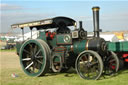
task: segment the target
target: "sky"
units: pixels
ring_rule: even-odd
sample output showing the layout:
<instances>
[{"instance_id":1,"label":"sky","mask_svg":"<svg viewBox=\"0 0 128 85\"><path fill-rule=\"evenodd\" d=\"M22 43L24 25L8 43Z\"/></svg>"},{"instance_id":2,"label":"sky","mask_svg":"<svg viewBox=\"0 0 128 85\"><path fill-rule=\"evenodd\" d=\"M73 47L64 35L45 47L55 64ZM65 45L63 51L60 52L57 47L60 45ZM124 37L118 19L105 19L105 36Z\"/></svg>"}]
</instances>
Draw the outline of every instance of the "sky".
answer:
<instances>
[{"instance_id":1,"label":"sky","mask_svg":"<svg viewBox=\"0 0 128 85\"><path fill-rule=\"evenodd\" d=\"M128 0L59 0L61 1L57 0L1 0L0 5L0 27L0 33L18 32L22 31L18 29L17 30L11 29L11 25L17 23L39 20L44 19L51 18L59 16L62 16L69 17L77 21L77 22L82 21L83 21L83 28L88 31L90 32L93 31L93 24L92 11L92 7L95 6L99 6L100 8L100 29L102 29L102 31L113 31L128 30Z\"/></svg>"}]
</instances>

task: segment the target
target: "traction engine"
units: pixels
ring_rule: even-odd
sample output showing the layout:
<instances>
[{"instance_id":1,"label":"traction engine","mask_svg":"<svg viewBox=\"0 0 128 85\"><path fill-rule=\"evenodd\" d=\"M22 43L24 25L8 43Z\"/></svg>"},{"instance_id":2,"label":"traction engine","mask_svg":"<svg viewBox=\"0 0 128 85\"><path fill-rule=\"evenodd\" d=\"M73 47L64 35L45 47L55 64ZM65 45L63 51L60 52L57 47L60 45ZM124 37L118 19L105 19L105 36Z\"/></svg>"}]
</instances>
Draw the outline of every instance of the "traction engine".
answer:
<instances>
[{"instance_id":1,"label":"traction engine","mask_svg":"<svg viewBox=\"0 0 128 85\"><path fill-rule=\"evenodd\" d=\"M87 32L83 27L82 25L82 21L79 22L79 28L76 28L76 21L70 18L66 17L57 17L49 19L42 20L24 23L14 24L13 23L12 28L20 28L22 29L22 33L24 36L24 28L29 27L31 31L31 35L32 35L32 29L35 28L40 31L39 32L38 36L35 40L31 36L31 39L24 40L24 38L23 37L23 42L17 42L17 53L20 57L20 63L24 72L28 75L31 76L42 76L51 71L54 72L64 72L68 71L71 67L73 67L81 78L86 79L99 79L102 74L110 75L118 71L119 66L119 62L118 58L114 52L108 50L106 41L102 38L100 38L99 19L99 7L94 7L92 8L93 12L94 33L93 37L88 37ZM71 30L69 27L73 26L75 30ZM55 29L55 31L51 31L47 29Z\"/></svg>"}]
</instances>

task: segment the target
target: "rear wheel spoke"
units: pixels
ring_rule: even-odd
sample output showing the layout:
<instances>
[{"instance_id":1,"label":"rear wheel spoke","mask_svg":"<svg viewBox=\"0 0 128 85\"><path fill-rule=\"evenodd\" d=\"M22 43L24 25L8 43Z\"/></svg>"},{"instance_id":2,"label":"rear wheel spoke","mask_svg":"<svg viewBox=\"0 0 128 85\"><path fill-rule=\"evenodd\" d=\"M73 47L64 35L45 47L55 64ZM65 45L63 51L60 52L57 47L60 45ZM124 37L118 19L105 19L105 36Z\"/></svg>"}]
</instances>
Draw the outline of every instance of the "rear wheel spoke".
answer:
<instances>
[{"instance_id":1,"label":"rear wheel spoke","mask_svg":"<svg viewBox=\"0 0 128 85\"><path fill-rule=\"evenodd\" d=\"M33 64L33 62L32 62L24 69L26 69L30 68Z\"/></svg>"},{"instance_id":2,"label":"rear wheel spoke","mask_svg":"<svg viewBox=\"0 0 128 85\"><path fill-rule=\"evenodd\" d=\"M42 64L42 62L38 60L35 60L39 63Z\"/></svg>"},{"instance_id":3,"label":"rear wheel spoke","mask_svg":"<svg viewBox=\"0 0 128 85\"><path fill-rule=\"evenodd\" d=\"M34 54L36 54L37 50L37 46L35 46L34 50Z\"/></svg>"},{"instance_id":4,"label":"rear wheel spoke","mask_svg":"<svg viewBox=\"0 0 128 85\"><path fill-rule=\"evenodd\" d=\"M41 51L41 49L39 49L37 53L34 55L37 56Z\"/></svg>"},{"instance_id":5,"label":"rear wheel spoke","mask_svg":"<svg viewBox=\"0 0 128 85\"><path fill-rule=\"evenodd\" d=\"M34 58L43 58L43 56L37 56Z\"/></svg>"},{"instance_id":6,"label":"rear wheel spoke","mask_svg":"<svg viewBox=\"0 0 128 85\"><path fill-rule=\"evenodd\" d=\"M31 47L30 48L32 48L32 44L27 44ZM31 50L32 49L30 49L30 50Z\"/></svg>"},{"instance_id":7,"label":"rear wheel spoke","mask_svg":"<svg viewBox=\"0 0 128 85\"><path fill-rule=\"evenodd\" d=\"M32 54L28 52L30 51L27 51L25 48L23 51L30 55Z\"/></svg>"},{"instance_id":8,"label":"rear wheel spoke","mask_svg":"<svg viewBox=\"0 0 128 85\"><path fill-rule=\"evenodd\" d=\"M30 61L32 59L30 58L26 58L22 59L22 61Z\"/></svg>"},{"instance_id":9,"label":"rear wheel spoke","mask_svg":"<svg viewBox=\"0 0 128 85\"><path fill-rule=\"evenodd\" d=\"M33 73L35 70L35 62L33 65Z\"/></svg>"}]
</instances>

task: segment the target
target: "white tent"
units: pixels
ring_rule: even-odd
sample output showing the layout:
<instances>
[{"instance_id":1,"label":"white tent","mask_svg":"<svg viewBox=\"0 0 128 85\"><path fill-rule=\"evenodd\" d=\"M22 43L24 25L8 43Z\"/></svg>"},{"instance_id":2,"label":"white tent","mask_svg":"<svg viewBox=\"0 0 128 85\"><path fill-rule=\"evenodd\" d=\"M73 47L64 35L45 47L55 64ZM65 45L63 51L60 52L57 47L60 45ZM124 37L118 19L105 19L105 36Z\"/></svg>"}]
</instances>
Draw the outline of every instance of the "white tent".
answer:
<instances>
[{"instance_id":1,"label":"white tent","mask_svg":"<svg viewBox=\"0 0 128 85\"><path fill-rule=\"evenodd\" d=\"M119 40L115 34L100 34L100 37L107 41L116 42L120 41ZM92 35L88 35L88 37L94 36Z\"/></svg>"},{"instance_id":2,"label":"white tent","mask_svg":"<svg viewBox=\"0 0 128 85\"><path fill-rule=\"evenodd\" d=\"M99 36L107 41L116 42L120 41L119 40L115 34L107 34L109 35L105 34L102 34Z\"/></svg>"},{"instance_id":3,"label":"white tent","mask_svg":"<svg viewBox=\"0 0 128 85\"><path fill-rule=\"evenodd\" d=\"M124 37L127 42L128 40L128 34L124 34Z\"/></svg>"}]
</instances>

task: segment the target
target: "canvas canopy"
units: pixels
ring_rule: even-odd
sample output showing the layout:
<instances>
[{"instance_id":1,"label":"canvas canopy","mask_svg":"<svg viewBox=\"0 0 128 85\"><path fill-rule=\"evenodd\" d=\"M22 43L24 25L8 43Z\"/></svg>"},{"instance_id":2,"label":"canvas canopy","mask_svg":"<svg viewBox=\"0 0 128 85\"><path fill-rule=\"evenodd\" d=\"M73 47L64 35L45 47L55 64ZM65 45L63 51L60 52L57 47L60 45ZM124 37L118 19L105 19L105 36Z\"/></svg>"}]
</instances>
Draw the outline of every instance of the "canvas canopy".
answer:
<instances>
[{"instance_id":1,"label":"canvas canopy","mask_svg":"<svg viewBox=\"0 0 128 85\"><path fill-rule=\"evenodd\" d=\"M70 18L66 17L57 17L49 19L35 21L23 23L20 23L11 25L12 28L22 28L22 29L26 27L30 27L31 28L36 27L38 31L39 30L42 29L55 28L59 27L60 23L61 22L62 22L67 26L71 26L75 25L75 23L76 21Z\"/></svg>"}]
</instances>

